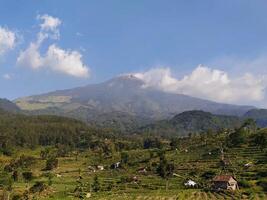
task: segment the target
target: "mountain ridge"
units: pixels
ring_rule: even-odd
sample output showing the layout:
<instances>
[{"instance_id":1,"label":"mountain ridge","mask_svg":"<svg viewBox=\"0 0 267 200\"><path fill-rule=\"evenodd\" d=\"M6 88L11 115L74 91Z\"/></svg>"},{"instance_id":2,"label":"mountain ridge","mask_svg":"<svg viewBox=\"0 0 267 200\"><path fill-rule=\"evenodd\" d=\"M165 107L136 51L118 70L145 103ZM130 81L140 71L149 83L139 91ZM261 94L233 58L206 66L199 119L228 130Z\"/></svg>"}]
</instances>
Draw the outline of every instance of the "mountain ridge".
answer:
<instances>
[{"instance_id":1,"label":"mountain ridge","mask_svg":"<svg viewBox=\"0 0 267 200\"><path fill-rule=\"evenodd\" d=\"M118 119L122 112L125 118L127 113L130 122L133 118L140 118L148 122L169 118L170 118L177 114L191 110L201 110L215 114L232 115L241 116L251 109L256 108L251 106L242 106L220 103L189 96L182 94L178 94L170 93L150 87L144 87L144 82L140 79L130 74L127 75L119 76L101 83L95 84L90 84L85 86L64 90L59 90L43 94L20 98L15 100L16 105L26 112L32 114L41 113L68 116L74 117L90 123L95 121L96 116L106 115L107 120L110 120L109 117ZM100 119L101 123L105 123Z\"/></svg>"}]
</instances>

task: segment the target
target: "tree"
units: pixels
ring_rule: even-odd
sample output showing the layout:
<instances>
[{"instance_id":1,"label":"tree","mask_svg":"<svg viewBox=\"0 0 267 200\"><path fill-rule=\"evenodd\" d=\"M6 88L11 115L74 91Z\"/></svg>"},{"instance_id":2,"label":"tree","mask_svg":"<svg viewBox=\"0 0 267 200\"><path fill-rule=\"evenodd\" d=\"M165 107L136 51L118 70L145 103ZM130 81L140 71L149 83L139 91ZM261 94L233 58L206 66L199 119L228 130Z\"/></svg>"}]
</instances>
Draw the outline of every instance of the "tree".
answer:
<instances>
[{"instance_id":1,"label":"tree","mask_svg":"<svg viewBox=\"0 0 267 200\"><path fill-rule=\"evenodd\" d=\"M168 162L165 156L165 153L162 153L160 156L160 162L157 169L157 173L163 178L166 179L166 191L168 188L168 183L169 179L173 174L174 168L174 164L172 163L168 163Z\"/></svg>"},{"instance_id":2,"label":"tree","mask_svg":"<svg viewBox=\"0 0 267 200\"><path fill-rule=\"evenodd\" d=\"M58 167L58 159L54 157L50 157L52 158L47 159L46 164L46 168L44 169L48 170L51 170L57 167Z\"/></svg>"},{"instance_id":3,"label":"tree","mask_svg":"<svg viewBox=\"0 0 267 200\"><path fill-rule=\"evenodd\" d=\"M170 145L171 149L174 150L177 148L178 148L179 142L179 138L171 138Z\"/></svg>"},{"instance_id":4,"label":"tree","mask_svg":"<svg viewBox=\"0 0 267 200\"><path fill-rule=\"evenodd\" d=\"M233 133L229 135L228 142L229 142L231 146L238 146L244 143L245 143L246 139L246 130L245 132L244 128L241 128L237 130Z\"/></svg>"},{"instance_id":5,"label":"tree","mask_svg":"<svg viewBox=\"0 0 267 200\"><path fill-rule=\"evenodd\" d=\"M257 134L254 139L254 143L262 149L266 148L267 146L267 132L261 132Z\"/></svg>"},{"instance_id":6,"label":"tree","mask_svg":"<svg viewBox=\"0 0 267 200\"><path fill-rule=\"evenodd\" d=\"M25 171L27 172L23 172L22 175L25 181L27 182L32 180L33 178L33 173L29 171Z\"/></svg>"},{"instance_id":7,"label":"tree","mask_svg":"<svg viewBox=\"0 0 267 200\"><path fill-rule=\"evenodd\" d=\"M92 188L94 192L98 192L100 189L100 184L98 178L98 176L95 176L93 180L92 187Z\"/></svg>"},{"instance_id":8,"label":"tree","mask_svg":"<svg viewBox=\"0 0 267 200\"><path fill-rule=\"evenodd\" d=\"M121 162L124 164L127 164L128 163L129 155L127 152L121 152L121 156L120 154L121 158Z\"/></svg>"},{"instance_id":9,"label":"tree","mask_svg":"<svg viewBox=\"0 0 267 200\"><path fill-rule=\"evenodd\" d=\"M17 170L13 171L12 176L12 177L15 182L18 181L18 171Z\"/></svg>"}]
</instances>

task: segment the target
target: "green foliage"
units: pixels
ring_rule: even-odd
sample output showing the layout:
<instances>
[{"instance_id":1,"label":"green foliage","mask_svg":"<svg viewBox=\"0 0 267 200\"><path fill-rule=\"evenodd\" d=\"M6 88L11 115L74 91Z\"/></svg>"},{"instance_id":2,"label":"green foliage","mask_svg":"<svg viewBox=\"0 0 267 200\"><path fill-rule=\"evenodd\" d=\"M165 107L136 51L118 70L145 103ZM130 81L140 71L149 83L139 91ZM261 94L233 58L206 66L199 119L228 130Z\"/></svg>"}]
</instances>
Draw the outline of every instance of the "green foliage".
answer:
<instances>
[{"instance_id":1,"label":"green foliage","mask_svg":"<svg viewBox=\"0 0 267 200\"><path fill-rule=\"evenodd\" d=\"M13 170L12 177L14 182L18 181L18 177L19 175L17 170L15 170L14 172Z\"/></svg>"},{"instance_id":2,"label":"green foliage","mask_svg":"<svg viewBox=\"0 0 267 200\"><path fill-rule=\"evenodd\" d=\"M201 133L209 131L213 132L217 132L223 129L231 129L235 128L240 127L242 121L240 118L232 116L216 115L207 112L199 111L186 111L175 116L169 120L162 120L140 128L140 132L147 132L154 135L167 136L171 137L176 136L189 135L189 132L192 136L194 133Z\"/></svg>"},{"instance_id":3,"label":"green foliage","mask_svg":"<svg viewBox=\"0 0 267 200\"><path fill-rule=\"evenodd\" d=\"M234 146L239 146L244 143L245 143L246 139L246 132L244 128L241 128L239 129L234 132L230 134L228 139L229 145Z\"/></svg>"},{"instance_id":4,"label":"green foliage","mask_svg":"<svg viewBox=\"0 0 267 200\"><path fill-rule=\"evenodd\" d=\"M18 158L20 159L15 159L11 160L9 164L4 167L4 170L10 172L11 172L19 168L27 168L36 162L36 159L34 158L35 157L22 155Z\"/></svg>"},{"instance_id":5,"label":"green foliage","mask_svg":"<svg viewBox=\"0 0 267 200\"><path fill-rule=\"evenodd\" d=\"M45 170L51 170L58 167L58 159L54 157L51 157L46 160L46 165Z\"/></svg>"},{"instance_id":6,"label":"green foliage","mask_svg":"<svg viewBox=\"0 0 267 200\"><path fill-rule=\"evenodd\" d=\"M33 178L33 173L30 171L26 171L22 173L22 175L24 179L26 182L31 181L34 177Z\"/></svg>"},{"instance_id":7,"label":"green foliage","mask_svg":"<svg viewBox=\"0 0 267 200\"><path fill-rule=\"evenodd\" d=\"M95 192L98 192L100 189L100 184L98 178L98 176L95 176L93 180L92 186L92 190Z\"/></svg>"},{"instance_id":8,"label":"green foliage","mask_svg":"<svg viewBox=\"0 0 267 200\"><path fill-rule=\"evenodd\" d=\"M239 180L238 185L239 183L239 187L245 188L249 188L254 186L248 181L246 180Z\"/></svg>"},{"instance_id":9,"label":"green foliage","mask_svg":"<svg viewBox=\"0 0 267 200\"><path fill-rule=\"evenodd\" d=\"M267 180L261 180L257 182L257 185L261 186L266 193L267 191Z\"/></svg>"},{"instance_id":10,"label":"green foliage","mask_svg":"<svg viewBox=\"0 0 267 200\"><path fill-rule=\"evenodd\" d=\"M160 162L157 168L157 173L163 178L168 178L173 175L174 169L174 165L173 163L169 163L166 158L165 155L165 153L161 153L163 154L160 154Z\"/></svg>"},{"instance_id":11,"label":"green foliage","mask_svg":"<svg viewBox=\"0 0 267 200\"><path fill-rule=\"evenodd\" d=\"M121 161L123 164L127 164L129 160L129 154L126 152L121 152Z\"/></svg>"},{"instance_id":12,"label":"green foliage","mask_svg":"<svg viewBox=\"0 0 267 200\"><path fill-rule=\"evenodd\" d=\"M47 187L44 182L38 181L29 189L30 193L37 193L38 192L39 193L44 191Z\"/></svg>"},{"instance_id":13,"label":"green foliage","mask_svg":"<svg viewBox=\"0 0 267 200\"><path fill-rule=\"evenodd\" d=\"M261 131L255 135L254 140L255 145L256 145L263 149L267 147L267 132L266 130L262 130L264 131Z\"/></svg>"},{"instance_id":14,"label":"green foliage","mask_svg":"<svg viewBox=\"0 0 267 200\"><path fill-rule=\"evenodd\" d=\"M161 149L162 147L162 143L159 138L155 137L150 137L145 139L144 140L144 149L155 148Z\"/></svg>"},{"instance_id":15,"label":"green foliage","mask_svg":"<svg viewBox=\"0 0 267 200\"><path fill-rule=\"evenodd\" d=\"M9 174L5 172L1 172L0 175L0 188L3 188L8 190L8 191L12 190L13 181Z\"/></svg>"}]
</instances>

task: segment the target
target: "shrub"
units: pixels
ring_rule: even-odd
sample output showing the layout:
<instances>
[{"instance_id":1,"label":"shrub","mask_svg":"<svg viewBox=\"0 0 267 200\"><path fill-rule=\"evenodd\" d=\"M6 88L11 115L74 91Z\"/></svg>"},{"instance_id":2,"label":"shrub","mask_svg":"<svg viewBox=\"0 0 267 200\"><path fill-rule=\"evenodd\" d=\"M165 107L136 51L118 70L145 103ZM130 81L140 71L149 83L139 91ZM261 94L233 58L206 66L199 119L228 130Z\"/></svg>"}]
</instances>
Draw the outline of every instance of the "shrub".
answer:
<instances>
[{"instance_id":1,"label":"shrub","mask_svg":"<svg viewBox=\"0 0 267 200\"><path fill-rule=\"evenodd\" d=\"M43 182L39 181L35 183L29 190L31 193L35 193L39 192L39 193L45 190L47 187Z\"/></svg>"},{"instance_id":2,"label":"shrub","mask_svg":"<svg viewBox=\"0 0 267 200\"><path fill-rule=\"evenodd\" d=\"M29 171L25 171L27 172L23 172L22 175L25 181L31 181L33 178L33 173Z\"/></svg>"},{"instance_id":3,"label":"shrub","mask_svg":"<svg viewBox=\"0 0 267 200\"><path fill-rule=\"evenodd\" d=\"M216 172L214 171L206 171L208 172L204 172L201 176L203 178L208 179L212 179L216 174Z\"/></svg>"},{"instance_id":4,"label":"shrub","mask_svg":"<svg viewBox=\"0 0 267 200\"><path fill-rule=\"evenodd\" d=\"M100 189L100 184L97 176L95 176L93 181L92 188L94 192L98 192Z\"/></svg>"},{"instance_id":5,"label":"shrub","mask_svg":"<svg viewBox=\"0 0 267 200\"><path fill-rule=\"evenodd\" d=\"M260 180L262 181L258 181L257 184L258 185L262 187L265 192L267 192L267 180Z\"/></svg>"},{"instance_id":6,"label":"shrub","mask_svg":"<svg viewBox=\"0 0 267 200\"><path fill-rule=\"evenodd\" d=\"M249 181L242 179L244 180L239 180L239 183L238 183L240 187L247 188L249 188L253 186Z\"/></svg>"},{"instance_id":7,"label":"shrub","mask_svg":"<svg viewBox=\"0 0 267 200\"><path fill-rule=\"evenodd\" d=\"M44 169L48 170L51 170L57 167L58 167L58 159L54 157L50 158L46 161L46 168Z\"/></svg>"}]
</instances>

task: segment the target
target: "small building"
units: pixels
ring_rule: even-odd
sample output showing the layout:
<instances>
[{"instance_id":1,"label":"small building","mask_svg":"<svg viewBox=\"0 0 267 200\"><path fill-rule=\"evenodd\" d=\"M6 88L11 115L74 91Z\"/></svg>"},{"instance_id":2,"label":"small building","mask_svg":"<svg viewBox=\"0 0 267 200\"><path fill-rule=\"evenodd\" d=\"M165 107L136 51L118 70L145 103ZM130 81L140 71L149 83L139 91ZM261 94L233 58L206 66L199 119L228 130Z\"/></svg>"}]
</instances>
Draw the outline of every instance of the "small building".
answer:
<instances>
[{"instance_id":1,"label":"small building","mask_svg":"<svg viewBox=\"0 0 267 200\"><path fill-rule=\"evenodd\" d=\"M186 186L189 187L194 187L198 184L196 182L192 180L189 180L183 184Z\"/></svg>"},{"instance_id":2,"label":"small building","mask_svg":"<svg viewBox=\"0 0 267 200\"><path fill-rule=\"evenodd\" d=\"M136 171L141 174L146 174L147 172L147 168L145 167L141 167L143 168L140 168Z\"/></svg>"},{"instance_id":3,"label":"small building","mask_svg":"<svg viewBox=\"0 0 267 200\"><path fill-rule=\"evenodd\" d=\"M113 163L110 167L112 169L116 169L121 167L121 162L115 162L117 163Z\"/></svg>"},{"instance_id":4,"label":"small building","mask_svg":"<svg viewBox=\"0 0 267 200\"><path fill-rule=\"evenodd\" d=\"M233 176L229 175L217 175L219 176L215 176L213 180L213 188L216 190L234 190L232 191L239 189L238 187L238 183L236 179Z\"/></svg>"},{"instance_id":5,"label":"small building","mask_svg":"<svg viewBox=\"0 0 267 200\"><path fill-rule=\"evenodd\" d=\"M97 165L96 168L101 171L105 170L104 169L104 166L100 165Z\"/></svg>"},{"instance_id":6,"label":"small building","mask_svg":"<svg viewBox=\"0 0 267 200\"><path fill-rule=\"evenodd\" d=\"M96 172L96 169L92 166L88 166L88 170L91 172Z\"/></svg>"},{"instance_id":7,"label":"small building","mask_svg":"<svg viewBox=\"0 0 267 200\"><path fill-rule=\"evenodd\" d=\"M248 168L253 166L254 165L250 162L243 165L245 166L243 167Z\"/></svg>"}]
</instances>

